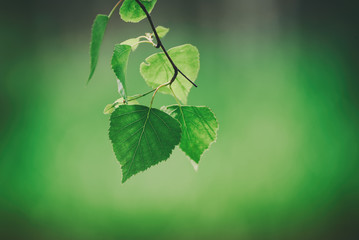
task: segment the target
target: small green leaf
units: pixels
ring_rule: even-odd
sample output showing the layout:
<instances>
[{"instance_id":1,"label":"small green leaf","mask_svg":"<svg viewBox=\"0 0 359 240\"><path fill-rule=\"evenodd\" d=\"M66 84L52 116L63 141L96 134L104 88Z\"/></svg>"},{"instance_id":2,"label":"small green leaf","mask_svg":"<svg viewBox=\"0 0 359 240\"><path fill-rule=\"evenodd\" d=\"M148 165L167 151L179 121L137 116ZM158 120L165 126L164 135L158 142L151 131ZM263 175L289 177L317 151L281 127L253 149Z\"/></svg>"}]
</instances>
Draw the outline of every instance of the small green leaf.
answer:
<instances>
[{"instance_id":1,"label":"small green leaf","mask_svg":"<svg viewBox=\"0 0 359 240\"><path fill-rule=\"evenodd\" d=\"M127 99L126 90L126 79L128 60L129 56L131 52L131 46L127 45L124 45L118 44L116 45L115 46L114 51L111 63L112 67L113 70L119 82L119 91L123 98Z\"/></svg>"},{"instance_id":2,"label":"small green leaf","mask_svg":"<svg viewBox=\"0 0 359 240\"><path fill-rule=\"evenodd\" d=\"M114 103L106 105L105 109L104 110L104 114L112 114L116 109L117 108L122 105L124 105L126 104L124 98L119 98L119 99L114 102ZM132 105L137 105L140 103L136 100L132 100L127 102L129 103L127 104Z\"/></svg>"},{"instance_id":3,"label":"small green leaf","mask_svg":"<svg viewBox=\"0 0 359 240\"><path fill-rule=\"evenodd\" d=\"M121 45L127 45L131 46L133 52L134 51L137 49L138 45L138 44L140 41L140 39L138 38L132 38L130 39L129 39L121 43Z\"/></svg>"},{"instance_id":4,"label":"small green leaf","mask_svg":"<svg viewBox=\"0 0 359 240\"><path fill-rule=\"evenodd\" d=\"M95 71L97 64L99 56L99 53L104 34L107 26L108 22L109 19L107 15L103 15L99 14L100 15L97 15L94 21L92 28L92 39L90 45L90 63L91 61L90 74L88 79L88 83L90 81Z\"/></svg>"},{"instance_id":5,"label":"small green leaf","mask_svg":"<svg viewBox=\"0 0 359 240\"><path fill-rule=\"evenodd\" d=\"M178 121L160 110L139 105L121 105L111 114L110 123L109 136L113 145L113 149L119 162L120 162L123 174L122 182L125 182L128 178L157 164L162 161L168 159L176 145L179 144L181 136L181 129Z\"/></svg>"},{"instance_id":6,"label":"small green leaf","mask_svg":"<svg viewBox=\"0 0 359 240\"><path fill-rule=\"evenodd\" d=\"M141 8L139 4L134 0L125 0L122 5L120 9L120 14L122 19L126 22L132 22L136 23L139 22L145 18L146 18L146 16L144 12ZM140 0L141 3L145 6L146 10L150 13L154 7L155 3L156 5L157 0Z\"/></svg>"},{"instance_id":7,"label":"small green leaf","mask_svg":"<svg viewBox=\"0 0 359 240\"><path fill-rule=\"evenodd\" d=\"M160 85L170 81L173 76L174 71L172 66L169 61L166 57L164 53L157 53L152 55L145 60L142 64L141 62L140 71L148 86L152 88L156 88ZM200 65L199 60L199 53L197 48L189 44L185 44L177 47L175 47L169 50L168 53L178 68L188 77L193 81L195 81L197 77L199 70ZM187 103L187 97L192 86L192 84L185 79L182 75L178 74L177 79L173 82L172 87L173 90L180 101L185 104ZM168 87L165 88L161 88L159 91L166 94L173 94Z\"/></svg>"},{"instance_id":8,"label":"small green leaf","mask_svg":"<svg viewBox=\"0 0 359 240\"><path fill-rule=\"evenodd\" d=\"M154 33L150 34L151 33L146 33L146 36L142 36L135 38L131 38L127 40L122 42L121 45L128 45L132 47L132 51L135 51L139 45L139 43L144 43L143 42L143 41L141 42L141 38L145 38L152 39L147 41L147 42L151 43L154 36ZM157 32L160 38L166 37L164 36L169 32L169 28L161 27L163 26L158 26L156 29Z\"/></svg>"},{"instance_id":9,"label":"small green leaf","mask_svg":"<svg viewBox=\"0 0 359 240\"><path fill-rule=\"evenodd\" d=\"M162 26L158 26L156 29L156 33L157 32L159 37L162 38L164 38L166 36L170 29L168 28L166 28Z\"/></svg>"},{"instance_id":10,"label":"small green leaf","mask_svg":"<svg viewBox=\"0 0 359 240\"><path fill-rule=\"evenodd\" d=\"M219 125L215 116L213 112L207 107L185 106L180 107L177 105L173 105L163 109L173 117L179 121L181 125L182 133L180 147L194 162L198 164L203 153L210 147L211 143L215 142L217 138L217 132Z\"/></svg>"},{"instance_id":11,"label":"small green leaf","mask_svg":"<svg viewBox=\"0 0 359 240\"><path fill-rule=\"evenodd\" d=\"M110 104L106 105L106 106L104 110L104 114L110 114L114 112L115 110L116 109L114 104Z\"/></svg>"}]
</instances>

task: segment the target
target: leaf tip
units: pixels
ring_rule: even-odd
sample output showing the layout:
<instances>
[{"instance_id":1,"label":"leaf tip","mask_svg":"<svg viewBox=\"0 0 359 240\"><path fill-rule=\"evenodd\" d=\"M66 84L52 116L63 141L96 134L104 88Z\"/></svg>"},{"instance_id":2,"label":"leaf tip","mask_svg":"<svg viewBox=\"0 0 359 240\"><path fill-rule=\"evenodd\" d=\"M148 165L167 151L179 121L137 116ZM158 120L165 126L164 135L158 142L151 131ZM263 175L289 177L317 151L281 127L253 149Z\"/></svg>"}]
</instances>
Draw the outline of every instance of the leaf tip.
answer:
<instances>
[{"instance_id":1,"label":"leaf tip","mask_svg":"<svg viewBox=\"0 0 359 240\"><path fill-rule=\"evenodd\" d=\"M127 178L124 176L122 176L122 178L121 183L123 184L130 178Z\"/></svg>"},{"instance_id":2,"label":"leaf tip","mask_svg":"<svg viewBox=\"0 0 359 240\"><path fill-rule=\"evenodd\" d=\"M192 160L191 159L191 163L196 173L197 171L198 173L199 164Z\"/></svg>"},{"instance_id":3,"label":"leaf tip","mask_svg":"<svg viewBox=\"0 0 359 240\"><path fill-rule=\"evenodd\" d=\"M86 82L86 84L87 86L92 78L92 75L94 74L90 74Z\"/></svg>"}]
</instances>

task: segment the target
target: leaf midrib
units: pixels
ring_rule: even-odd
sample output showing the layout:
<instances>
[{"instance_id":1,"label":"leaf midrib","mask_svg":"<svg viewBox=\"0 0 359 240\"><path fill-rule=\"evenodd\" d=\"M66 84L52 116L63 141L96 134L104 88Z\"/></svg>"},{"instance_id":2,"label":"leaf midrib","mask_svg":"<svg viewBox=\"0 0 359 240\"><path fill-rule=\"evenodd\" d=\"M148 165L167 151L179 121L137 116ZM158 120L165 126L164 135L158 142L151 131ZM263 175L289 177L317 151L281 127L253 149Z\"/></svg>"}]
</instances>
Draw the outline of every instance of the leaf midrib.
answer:
<instances>
[{"instance_id":1,"label":"leaf midrib","mask_svg":"<svg viewBox=\"0 0 359 240\"><path fill-rule=\"evenodd\" d=\"M136 149L132 158L128 171L126 175L127 176L123 178L126 179L128 179L128 177L127 177L130 173L133 163L137 153L137 151L141 143L141 141L143 134L144 134L147 122L149 119L150 114L151 110L151 108L149 108L146 119L144 124L143 129L138 142L137 145Z\"/></svg>"}]
</instances>

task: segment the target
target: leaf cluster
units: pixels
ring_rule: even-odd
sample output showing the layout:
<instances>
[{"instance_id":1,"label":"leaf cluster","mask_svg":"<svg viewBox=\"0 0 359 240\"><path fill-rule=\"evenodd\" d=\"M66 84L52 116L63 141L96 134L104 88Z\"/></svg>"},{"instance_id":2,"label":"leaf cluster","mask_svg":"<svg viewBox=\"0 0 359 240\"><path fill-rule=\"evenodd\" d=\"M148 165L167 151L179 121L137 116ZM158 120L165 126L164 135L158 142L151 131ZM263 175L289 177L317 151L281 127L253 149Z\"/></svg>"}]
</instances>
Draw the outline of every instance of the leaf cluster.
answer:
<instances>
[{"instance_id":1,"label":"leaf cluster","mask_svg":"<svg viewBox=\"0 0 359 240\"><path fill-rule=\"evenodd\" d=\"M148 19L153 31L138 37L132 38L115 45L111 61L111 66L116 77L120 96L115 102L106 106L104 112L106 114L111 114L110 121L109 135L116 157L121 165L123 176L122 182L126 181L132 176L169 158L174 148L178 145L192 161L196 167L204 153L217 138L218 123L214 113L206 106L189 106L180 104L187 104L188 94L198 75L200 65L199 52L197 48L189 43L166 50L161 41L168 33L170 29L160 26L155 28L150 16L150 13L158 0L120 0L113 9L109 15L97 15L94 21L92 29L92 37L90 47L90 73L88 81L92 79L98 62L101 44L110 18L117 7L122 3L119 13L123 21L136 23L146 18ZM146 93L128 96L126 81L128 62L131 52L136 51L140 44L149 44L156 48L163 50L150 56L140 65L140 72L146 83L152 90ZM152 107L153 100L158 92L172 95L178 101L176 105L167 106L157 109ZM136 100L153 93L150 105L146 106L140 105Z\"/></svg>"}]
</instances>

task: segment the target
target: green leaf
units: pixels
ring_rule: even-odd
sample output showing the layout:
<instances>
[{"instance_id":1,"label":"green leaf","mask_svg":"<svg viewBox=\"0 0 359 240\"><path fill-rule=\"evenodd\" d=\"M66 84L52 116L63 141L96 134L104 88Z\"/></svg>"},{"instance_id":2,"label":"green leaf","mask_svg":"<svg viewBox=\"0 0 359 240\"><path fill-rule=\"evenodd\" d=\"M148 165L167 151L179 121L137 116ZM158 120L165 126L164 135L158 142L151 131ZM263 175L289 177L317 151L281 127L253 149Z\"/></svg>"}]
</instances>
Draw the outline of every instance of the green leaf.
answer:
<instances>
[{"instance_id":1,"label":"green leaf","mask_svg":"<svg viewBox=\"0 0 359 240\"><path fill-rule=\"evenodd\" d=\"M162 26L158 26L156 29L156 33L157 32L159 37L162 38L164 38L166 36L170 29L168 28L166 28Z\"/></svg>"},{"instance_id":2,"label":"green leaf","mask_svg":"<svg viewBox=\"0 0 359 240\"><path fill-rule=\"evenodd\" d=\"M125 105L126 104L124 98L119 98L119 99L114 102L114 103L106 105L105 109L104 110L104 114L112 114L116 109L117 108L122 105ZM130 105L137 105L139 104L138 101L134 100L132 100L127 103Z\"/></svg>"},{"instance_id":3,"label":"green leaf","mask_svg":"<svg viewBox=\"0 0 359 240\"><path fill-rule=\"evenodd\" d=\"M114 51L111 63L113 71L114 71L116 76L120 83L119 84L119 91L122 96L126 99L127 99L126 88L126 79L128 60L129 56L131 52L131 46L127 45L124 45L118 44L116 45L115 46Z\"/></svg>"},{"instance_id":4,"label":"green leaf","mask_svg":"<svg viewBox=\"0 0 359 240\"><path fill-rule=\"evenodd\" d=\"M151 88L155 88L164 83L170 81L173 76L174 71L172 66L169 61L166 57L164 53L157 53L152 55L146 59L146 62L141 63L140 70L141 73L146 82ZM185 44L177 47L175 47L169 50L168 53L178 68L188 77L194 82L197 78L200 66L199 59L199 53L197 48L189 44ZM180 101L185 104L187 103L187 97L192 86L192 84L179 73L177 79L173 82L172 87L173 90ZM168 87L162 88L159 91L166 94L172 94L169 88Z\"/></svg>"},{"instance_id":5,"label":"green leaf","mask_svg":"<svg viewBox=\"0 0 359 240\"><path fill-rule=\"evenodd\" d=\"M90 74L88 79L88 83L90 81L95 71L97 64L98 61L100 48L103 38L108 22L109 19L107 15L103 15L99 14L100 15L97 15L94 21L92 28L92 39L90 45L90 63L91 61Z\"/></svg>"},{"instance_id":6,"label":"green leaf","mask_svg":"<svg viewBox=\"0 0 359 240\"><path fill-rule=\"evenodd\" d=\"M141 8L139 4L134 0L125 0L122 5L120 9L120 14L122 19L126 22L132 22L136 23L146 18L146 16L144 12ZM146 10L150 13L154 7L155 3L156 5L157 0L140 0L141 3L145 6Z\"/></svg>"},{"instance_id":7,"label":"green leaf","mask_svg":"<svg viewBox=\"0 0 359 240\"><path fill-rule=\"evenodd\" d=\"M118 160L121 164L123 176L122 181L123 183L129 178L139 172L143 171L156 164L169 158L170 155L177 144L179 144L181 136L181 129L178 121L160 110L139 105L121 105L111 114L110 123L109 136L112 142L114 151Z\"/></svg>"},{"instance_id":8,"label":"green leaf","mask_svg":"<svg viewBox=\"0 0 359 240\"><path fill-rule=\"evenodd\" d=\"M110 104L106 105L106 106L104 110L104 114L110 114L114 112L115 110L116 109L114 104Z\"/></svg>"},{"instance_id":9,"label":"green leaf","mask_svg":"<svg viewBox=\"0 0 359 240\"><path fill-rule=\"evenodd\" d=\"M215 142L217 138L217 132L219 125L215 116L213 112L207 107L185 106L180 107L177 105L173 105L163 109L173 117L179 121L181 125L182 133L180 147L192 160L198 164L203 153L210 147L211 143Z\"/></svg>"},{"instance_id":10,"label":"green leaf","mask_svg":"<svg viewBox=\"0 0 359 240\"><path fill-rule=\"evenodd\" d=\"M128 45L132 47L132 51L135 51L139 45L139 44L141 41L141 37L144 38L150 38L152 39L154 35L154 33L146 33L146 36L142 36L135 38L131 38L127 40L122 42L121 45ZM165 37L168 32L169 32L169 28L161 27L163 26L158 26L156 29L157 32L160 38L161 38Z\"/></svg>"},{"instance_id":11,"label":"green leaf","mask_svg":"<svg viewBox=\"0 0 359 240\"><path fill-rule=\"evenodd\" d=\"M138 38L132 38L130 39L129 39L121 43L121 45L127 45L131 46L133 52L134 51L137 49L138 45L138 44L140 41L140 39Z\"/></svg>"}]
</instances>

